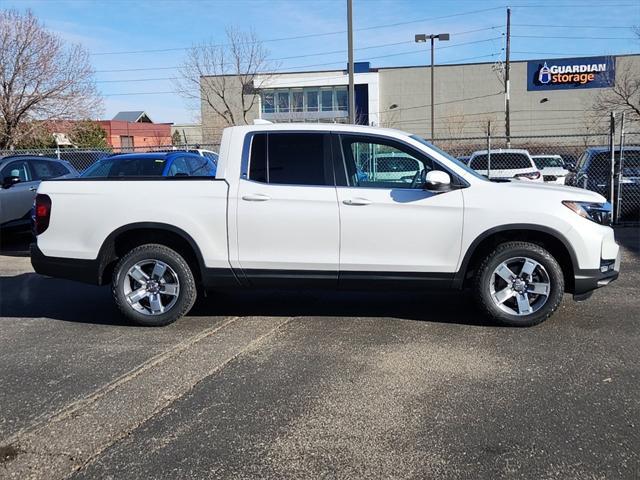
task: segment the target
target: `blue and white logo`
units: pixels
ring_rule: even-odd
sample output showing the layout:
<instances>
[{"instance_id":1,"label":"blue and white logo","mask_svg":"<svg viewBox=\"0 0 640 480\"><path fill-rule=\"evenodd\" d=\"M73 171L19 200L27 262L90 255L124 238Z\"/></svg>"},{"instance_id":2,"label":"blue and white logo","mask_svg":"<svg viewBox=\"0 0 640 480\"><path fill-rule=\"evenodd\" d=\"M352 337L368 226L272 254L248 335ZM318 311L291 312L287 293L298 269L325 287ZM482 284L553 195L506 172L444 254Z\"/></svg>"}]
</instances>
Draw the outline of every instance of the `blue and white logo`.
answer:
<instances>
[{"instance_id":1,"label":"blue and white logo","mask_svg":"<svg viewBox=\"0 0 640 480\"><path fill-rule=\"evenodd\" d=\"M538 79L539 83L543 84L547 84L550 83L551 79L551 74L546 62L545 62L543 67L540 70L538 75Z\"/></svg>"}]
</instances>

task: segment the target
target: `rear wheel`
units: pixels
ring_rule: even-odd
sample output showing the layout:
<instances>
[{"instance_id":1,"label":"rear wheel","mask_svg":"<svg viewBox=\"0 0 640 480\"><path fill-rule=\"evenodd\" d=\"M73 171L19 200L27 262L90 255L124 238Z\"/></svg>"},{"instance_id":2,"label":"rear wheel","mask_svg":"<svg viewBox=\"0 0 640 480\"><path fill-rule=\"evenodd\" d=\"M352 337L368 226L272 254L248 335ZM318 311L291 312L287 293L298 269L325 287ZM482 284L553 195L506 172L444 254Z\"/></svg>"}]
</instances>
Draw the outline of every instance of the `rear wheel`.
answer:
<instances>
[{"instance_id":1,"label":"rear wheel","mask_svg":"<svg viewBox=\"0 0 640 480\"><path fill-rule=\"evenodd\" d=\"M147 244L135 248L122 258L115 267L112 285L112 291L116 305L125 316L136 324L147 326L162 326L170 324L185 315L192 307L196 298L196 286L190 267L181 255L166 246L157 244Z\"/></svg>"},{"instance_id":2,"label":"rear wheel","mask_svg":"<svg viewBox=\"0 0 640 480\"><path fill-rule=\"evenodd\" d=\"M564 290L564 279L561 267L552 255L539 245L526 242L509 242L500 245L482 262L476 274L474 285L474 295L481 309L493 319L503 324L511 326L530 326L538 324L550 317L561 303Z\"/></svg>"}]
</instances>

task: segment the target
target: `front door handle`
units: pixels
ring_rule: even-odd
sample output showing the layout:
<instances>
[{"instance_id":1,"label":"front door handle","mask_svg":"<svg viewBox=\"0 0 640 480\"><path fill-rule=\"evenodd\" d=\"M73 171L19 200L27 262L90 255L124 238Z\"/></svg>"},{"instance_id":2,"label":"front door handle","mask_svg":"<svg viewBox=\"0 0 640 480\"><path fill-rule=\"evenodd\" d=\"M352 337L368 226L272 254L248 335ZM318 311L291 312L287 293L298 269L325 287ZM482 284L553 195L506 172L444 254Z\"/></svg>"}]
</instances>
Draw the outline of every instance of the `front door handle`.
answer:
<instances>
[{"instance_id":1,"label":"front door handle","mask_svg":"<svg viewBox=\"0 0 640 480\"><path fill-rule=\"evenodd\" d=\"M242 199L246 201L266 201L270 200L271 197L267 195L258 193L256 194L249 194L242 196Z\"/></svg>"},{"instance_id":2,"label":"front door handle","mask_svg":"<svg viewBox=\"0 0 640 480\"><path fill-rule=\"evenodd\" d=\"M357 206L363 206L368 205L372 203L370 200L363 198L356 198L352 199L347 199L343 200L344 205Z\"/></svg>"}]
</instances>

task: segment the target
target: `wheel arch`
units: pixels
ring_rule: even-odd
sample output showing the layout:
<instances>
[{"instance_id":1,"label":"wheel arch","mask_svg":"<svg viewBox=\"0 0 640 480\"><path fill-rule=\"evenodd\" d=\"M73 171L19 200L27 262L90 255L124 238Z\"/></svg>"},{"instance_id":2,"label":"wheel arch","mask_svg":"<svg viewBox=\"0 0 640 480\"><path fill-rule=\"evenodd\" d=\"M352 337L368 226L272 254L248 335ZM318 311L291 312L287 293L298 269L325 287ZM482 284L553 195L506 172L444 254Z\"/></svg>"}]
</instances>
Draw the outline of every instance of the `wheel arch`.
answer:
<instances>
[{"instance_id":1,"label":"wheel arch","mask_svg":"<svg viewBox=\"0 0 640 480\"><path fill-rule=\"evenodd\" d=\"M98 284L103 285L109 283L113 269L118 259L132 249L142 244L155 243L164 245L177 251L187 262L192 270L196 282L201 282L205 266L202 254L194 239L185 231L173 225L156 222L138 222L122 226L115 230L106 238L101 247L98 256Z\"/></svg>"},{"instance_id":2,"label":"wheel arch","mask_svg":"<svg viewBox=\"0 0 640 480\"><path fill-rule=\"evenodd\" d=\"M462 288L468 285L481 259L500 243L517 240L526 241L540 245L551 253L561 266L565 281L565 290L573 293L575 280L574 273L578 268L577 256L570 243L561 233L554 229L540 225L530 224L507 224L487 230L474 239L465 253L459 269L453 281L453 287Z\"/></svg>"}]
</instances>

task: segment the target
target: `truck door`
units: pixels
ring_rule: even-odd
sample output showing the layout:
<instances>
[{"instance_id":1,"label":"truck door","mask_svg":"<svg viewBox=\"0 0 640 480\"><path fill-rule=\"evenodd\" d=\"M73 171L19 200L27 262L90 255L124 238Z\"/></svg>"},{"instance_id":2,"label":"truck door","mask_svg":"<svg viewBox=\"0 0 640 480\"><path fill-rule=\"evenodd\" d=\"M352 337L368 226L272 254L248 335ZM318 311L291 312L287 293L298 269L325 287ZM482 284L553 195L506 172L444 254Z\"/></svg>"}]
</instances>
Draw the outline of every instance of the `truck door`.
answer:
<instances>
[{"instance_id":1,"label":"truck door","mask_svg":"<svg viewBox=\"0 0 640 480\"><path fill-rule=\"evenodd\" d=\"M239 182L237 207L238 261L246 278L251 284L264 286L291 283L298 286L323 283L336 284L339 258L339 213L332 165L331 136L328 132L307 132L302 133L292 132L257 133L253 135L249 155L248 175Z\"/></svg>"},{"instance_id":2,"label":"truck door","mask_svg":"<svg viewBox=\"0 0 640 480\"><path fill-rule=\"evenodd\" d=\"M394 285L404 280L420 287L447 286L453 277L460 254L463 219L463 197L460 189L437 193L425 190L422 181L425 170L446 170L425 154L398 140L370 135L335 135L334 142L337 189L341 222L340 268L339 282L341 286L358 286L369 280L380 285Z\"/></svg>"}]
</instances>

